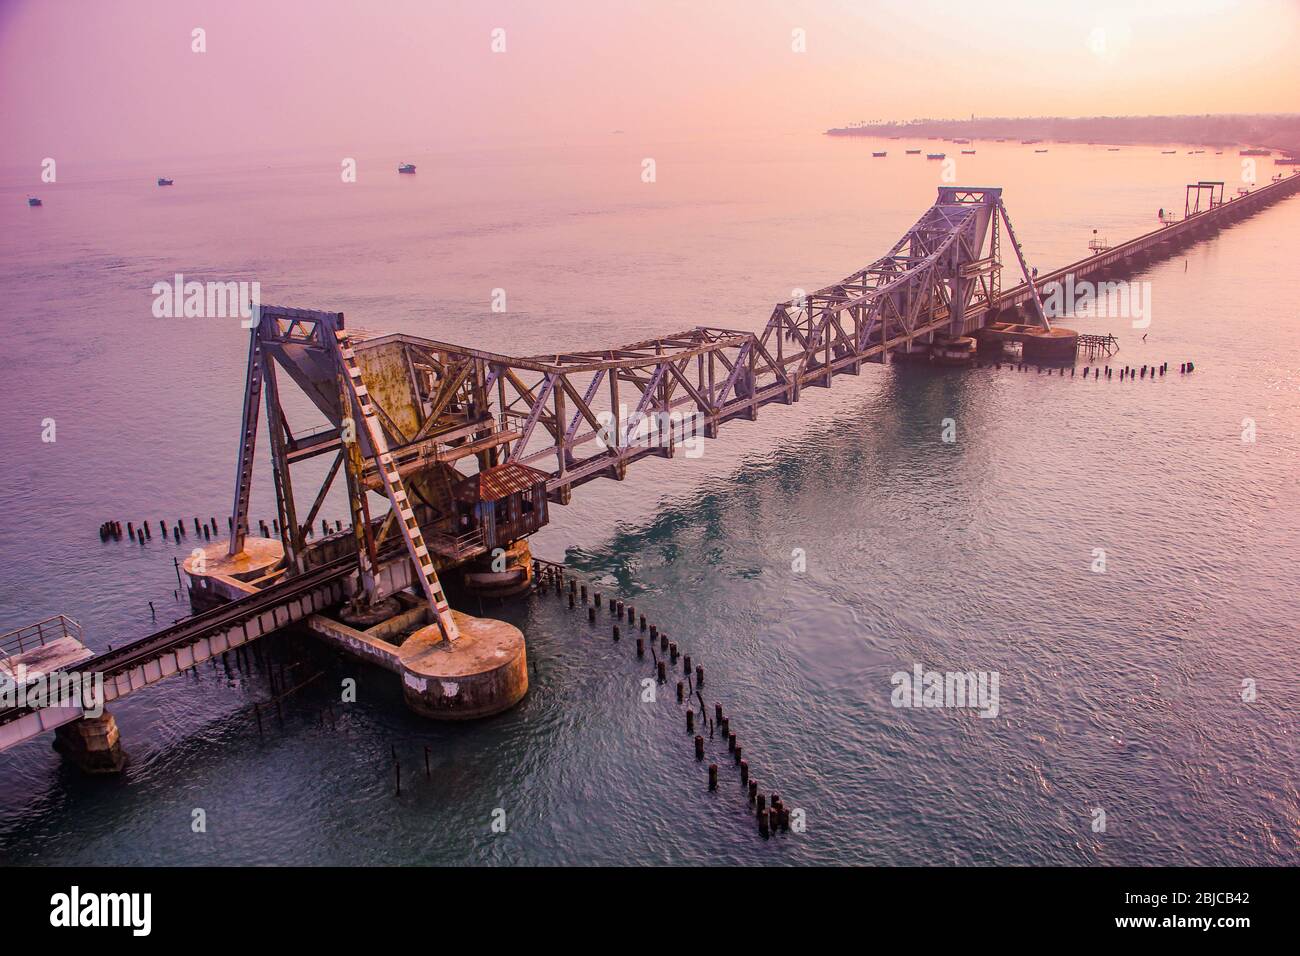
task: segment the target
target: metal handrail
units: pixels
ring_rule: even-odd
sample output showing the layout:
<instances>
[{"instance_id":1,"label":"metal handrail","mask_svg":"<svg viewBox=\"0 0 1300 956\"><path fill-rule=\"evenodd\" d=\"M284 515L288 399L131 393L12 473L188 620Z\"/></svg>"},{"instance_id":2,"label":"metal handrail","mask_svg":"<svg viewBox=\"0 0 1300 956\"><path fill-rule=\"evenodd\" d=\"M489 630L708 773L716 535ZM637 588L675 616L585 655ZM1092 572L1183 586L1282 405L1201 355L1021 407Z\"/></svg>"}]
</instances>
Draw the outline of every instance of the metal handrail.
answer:
<instances>
[{"instance_id":1,"label":"metal handrail","mask_svg":"<svg viewBox=\"0 0 1300 956\"><path fill-rule=\"evenodd\" d=\"M81 626L77 621L59 613L59 615L0 634L0 655L8 657L36 647L45 646L48 642L68 637L72 637L81 643L83 631Z\"/></svg>"},{"instance_id":2,"label":"metal handrail","mask_svg":"<svg viewBox=\"0 0 1300 956\"><path fill-rule=\"evenodd\" d=\"M482 548L484 547L483 528L475 528L463 534L456 536L447 531L441 530L432 531L428 535L429 540L441 549L456 554L460 554Z\"/></svg>"}]
</instances>

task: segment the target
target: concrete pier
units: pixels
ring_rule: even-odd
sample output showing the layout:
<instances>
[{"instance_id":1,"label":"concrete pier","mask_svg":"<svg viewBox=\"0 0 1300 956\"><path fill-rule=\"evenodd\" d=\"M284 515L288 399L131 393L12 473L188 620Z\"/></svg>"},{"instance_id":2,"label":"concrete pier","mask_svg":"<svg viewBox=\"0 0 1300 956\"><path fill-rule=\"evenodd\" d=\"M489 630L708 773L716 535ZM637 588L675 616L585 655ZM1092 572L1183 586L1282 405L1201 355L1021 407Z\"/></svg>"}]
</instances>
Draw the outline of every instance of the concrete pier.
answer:
<instances>
[{"instance_id":1,"label":"concrete pier","mask_svg":"<svg viewBox=\"0 0 1300 956\"><path fill-rule=\"evenodd\" d=\"M54 749L86 773L102 775L118 773L125 769L129 758L121 746L120 735L115 719L106 709L100 717L88 716L60 726L55 731Z\"/></svg>"},{"instance_id":2,"label":"concrete pier","mask_svg":"<svg viewBox=\"0 0 1300 956\"><path fill-rule=\"evenodd\" d=\"M489 554L465 566L462 577L463 586L472 593L486 597L508 597L526 593L532 585L533 577L531 553L527 539L519 539L507 545L499 557Z\"/></svg>"},{"instance_id":3,"label":"concrete pier","mask_svg":"<svg viewBox=\"0 0 1300 956\"><path fill-rule=\"evenodd\" d=\"M403 690L408 706L417 713L436 719L469 719L491 715L507 709L520 701L529 689L524 637L521 631L506 622L455 613L461 636L453 645L443 640L436 626L425 626L403 643L399 657L402 670Z\"/></svg>"},{"instance_id":4,"label":"concrete pier","mask_svg":"<svg viewBox=\"0 0 1300 956\"><path fill-rule=\"evenodd\" d=\"M245 538L243 550L233 556L228 553L229 540L219 539L195 548L181 565L190 580L189 593L192 608L196 611L206 610L254 593L283 575L284 548L279 540L249 536Z\"/></svg>"},{"instance_id":5,"label":"concrete pier","mask_svg":"<svg viewBox=\"0 0 1300 956\"><path fill-rule=\"evenodd\" d=\"M312 632L340 650L400 675L406 704L415 712L434 719L451 720L473 719L505 711L520 701L528 690L526 647L522 631L506 622L452 611L460 636L454 643L444 640L437 625L428 623L428 609L406 596L403 600L406 610L362 630L326 614L314 615L306 621Z\"/></svg>"}]
</instances>

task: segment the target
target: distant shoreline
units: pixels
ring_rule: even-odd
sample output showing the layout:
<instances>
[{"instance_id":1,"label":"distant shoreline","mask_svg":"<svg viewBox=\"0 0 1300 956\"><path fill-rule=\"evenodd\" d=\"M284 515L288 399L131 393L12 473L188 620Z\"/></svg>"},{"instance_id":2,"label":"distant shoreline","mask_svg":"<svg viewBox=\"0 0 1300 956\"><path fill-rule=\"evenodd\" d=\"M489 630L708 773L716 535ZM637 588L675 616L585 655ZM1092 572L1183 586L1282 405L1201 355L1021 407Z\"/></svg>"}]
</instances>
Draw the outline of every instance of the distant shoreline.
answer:
<instances>
[{"instance_id":1,"label":"distant shoreline","mask_svg":"<svg viewBox=\"0 0 1300 956\"><path fill-rule=\"evenodd\" d=\"M962 138L987 141L991 139L1032 140L1117 146L1183 143L1215 148L1259 147L1293 155L1300 151L1300 114L1270 115L1145 116L1141 117L988 117L954 120L919 119L910 121L851 124L826 130L824 135L873 137Z\"/></svg>"}]
</instances>

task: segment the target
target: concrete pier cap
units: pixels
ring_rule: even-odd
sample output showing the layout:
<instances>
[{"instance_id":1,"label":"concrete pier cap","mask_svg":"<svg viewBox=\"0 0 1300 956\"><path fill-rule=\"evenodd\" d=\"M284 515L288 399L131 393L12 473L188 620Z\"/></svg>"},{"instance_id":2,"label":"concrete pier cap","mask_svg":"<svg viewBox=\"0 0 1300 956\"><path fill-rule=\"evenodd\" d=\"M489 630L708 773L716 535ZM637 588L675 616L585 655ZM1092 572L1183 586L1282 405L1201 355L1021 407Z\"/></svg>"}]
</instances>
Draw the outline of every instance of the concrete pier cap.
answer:
<instances>
[{"instance_id":1,"label":"concrete pier cap","mask_svg":"<svg viewBox=\"0 0 1300 956\"><path fill-rule=\"evenodd\" d=\"M522 631L509 623L495 619L474 617L452 610L461 637L453 642L446 642L436 624L421 627L402 643L397 656L405 699L411 709L426 717L448 720L474 719L501 712L517 704L528 691L528 678L525 643Z\"/></svg>"},{"instance_id":2,"label":"concrete pier cap","mask_svg":"<svg viewBox=\"0 0 1300 956\"><path fill-rule=\"evenodd\" d=\"M462 583L466 590L479 596L503 598L523 594L530 590L533 578L531 550L526 538L521 538L496 551L500 553L489 553L479 560L470 563L462 570Z\"/></svg>"},{"instance_id":3,"label":"concrete pier cap","mask_svg":"<svg viewBox=\"0 0 1300 956\"><path fill-rule=\"evenodd\" d=\"M284 560L284 549L279 539L251 537L245 539L244 550L235 555L229 555L229 539L218 539L195 547L181 564L190 581L190 600L194 610L204 610L245 596L257 590Z\"/></svg>"}]
</instances>

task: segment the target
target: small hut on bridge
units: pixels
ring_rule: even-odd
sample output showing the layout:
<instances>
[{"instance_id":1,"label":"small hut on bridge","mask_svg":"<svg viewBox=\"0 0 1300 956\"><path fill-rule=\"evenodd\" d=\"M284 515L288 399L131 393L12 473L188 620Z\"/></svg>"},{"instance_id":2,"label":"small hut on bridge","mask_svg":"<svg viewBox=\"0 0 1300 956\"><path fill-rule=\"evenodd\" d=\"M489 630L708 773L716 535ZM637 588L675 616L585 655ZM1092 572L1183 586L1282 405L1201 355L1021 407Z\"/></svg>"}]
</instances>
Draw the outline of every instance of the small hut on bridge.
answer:
<instances>
[{"instance_id":1,"label":"small hut on bridge","mask_svg":"<svg viewBox=\"0 0 1300 956\"><path fill-rule=\"evenodd\" d=\"M547 523L546 485L550 475L519 463L507 463L466 477L454 483L452 491L457 517L457 534L481 531L484 546L489 550L506 545L538 529Z\"/></svg>"}]
</instances>

